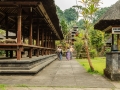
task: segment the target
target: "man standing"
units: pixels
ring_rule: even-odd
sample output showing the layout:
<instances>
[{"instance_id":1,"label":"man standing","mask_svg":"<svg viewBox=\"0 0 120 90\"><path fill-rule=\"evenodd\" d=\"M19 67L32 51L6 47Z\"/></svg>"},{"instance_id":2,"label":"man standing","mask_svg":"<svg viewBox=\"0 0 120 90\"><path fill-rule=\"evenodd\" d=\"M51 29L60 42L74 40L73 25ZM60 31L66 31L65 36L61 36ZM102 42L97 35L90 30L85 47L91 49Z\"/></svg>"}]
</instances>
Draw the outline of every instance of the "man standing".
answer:
<instances>
[{"instance_id":1,"label":"man standing","mask_svg":"<svg viewBox=\"0 0 120 90\"><path fill-rule=\"evenodd\" d=\"M61 47L58 47L57 52L57 53L59 60L62 60L62 51Z\"/></svg>"}]
</instances>

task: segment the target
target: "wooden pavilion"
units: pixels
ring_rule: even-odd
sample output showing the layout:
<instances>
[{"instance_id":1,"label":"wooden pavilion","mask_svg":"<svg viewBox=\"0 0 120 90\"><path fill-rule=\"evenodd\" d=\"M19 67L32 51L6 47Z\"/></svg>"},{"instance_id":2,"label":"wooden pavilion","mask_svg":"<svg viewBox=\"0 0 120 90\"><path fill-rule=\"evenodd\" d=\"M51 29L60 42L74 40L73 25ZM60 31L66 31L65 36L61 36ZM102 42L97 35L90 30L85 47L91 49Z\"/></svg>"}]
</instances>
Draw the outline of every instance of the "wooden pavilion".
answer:
<instances>
[{"instance_id":1,"label":"wooden pavilion","mask_svg":"<svg viewBox=\"0 0 120 90\"><path fill-rule=\"evenodd\" d=\"M95 29L103 31L106 33L108 33L112 35L111 50L111 51L106 53L106 67L104 71L104 74L109 78L112 80L120 80L120 47L119 49L120 45L120 0L118 0L115 4L110 7L110 8L100 19L94 26Z\"/></svg>"},{"instance_id":2,"label":"wooden pavilion","mask_svg":"<svg viewBox=\"0 0 120 90\"><path fill-rule=\"evenodd\" d=\"M0 3L0 29L5 30L6 32L5 39L2 39L0 42L0 50L5 50L6 54L6 57L10 57L11 59L13 58L13 52L17 53L16 54L16 60L20 62L19 63L21 63L19 66L23 63L25 64L26 63L30 65L26 65L27 66L31 65L32 62L32 65L32 66L26 68L30 68L29 69L34 66L33 64L36 63L34 61L32 58L33 56L40 57L47 56L55 54L55 40L59 40L63 39L63 36L60 25L59 26L59 21L58 17L56 13L56 7L54 1L55 0L1 0ZM28 62L27 61L23 62L22 59L22 53L25 53L23 52L28 52L28 54L27 56L32 59L31 62L29 60ZM0 68L5 69L5 67L3 68L1 66L7 66L6 65L4 60L0 61ZM6 62L8 63L12 66L10 63L18 63L14 60L11 60ZM9 33L10 32L14 33L14 36L10 36ZM38 59L36 59L37 61L38 63ZM38 71L37 69L36 73Z\"/></svg>"},{"instance_id":3,"label":"wooden pavilion","mask_svg":"<svg viewBox=\"0 0 120 90\"><path fill-rule=\"evenodd\" d=\"M10 57L13 57L13 51L16 51L17 59L18 60L22 59L21 58L21 52L28 51L29 55L28 55L31 59L32 57L32 53L35 51L37 58L40 54L45 55L54 53L55 49L55 40L59 40L64 38L63 37L61 29L59 25L59 20L56 14L56 8L54 2L54 0L14 0L1 0L0 3L0 28L6 31L6 39L2 40L3 42L4 43L0 43L0 50L6 50L6 57L8 57L8 51L10 51ZM16 33L15 34L15 36L11 38L9 37L8 32ZM24 40L28 39L27 40L27 41Z\"/></svg>"}]
</instances>

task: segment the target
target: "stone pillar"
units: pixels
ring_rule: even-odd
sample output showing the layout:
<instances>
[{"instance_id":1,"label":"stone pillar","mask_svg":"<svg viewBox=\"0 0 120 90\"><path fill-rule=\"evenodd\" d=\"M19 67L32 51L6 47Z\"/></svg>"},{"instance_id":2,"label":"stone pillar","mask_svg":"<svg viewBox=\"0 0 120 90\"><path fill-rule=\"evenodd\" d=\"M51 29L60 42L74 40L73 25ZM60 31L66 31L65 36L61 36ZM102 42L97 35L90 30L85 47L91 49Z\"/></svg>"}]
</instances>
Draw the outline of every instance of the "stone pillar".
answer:
<instances>
[{"instance_id":1,"label":"stone pillar","mask_svg":"<svg viewBox=\"0 0 120 90\"><path fill-rule=\"evenodd\" d=\"M120 52L116 52L118 51L115 52L115 51L112 52L106 53L106 67L104 71L105 76L112 80L120 80Z\"/></svg>"}]
</instances>

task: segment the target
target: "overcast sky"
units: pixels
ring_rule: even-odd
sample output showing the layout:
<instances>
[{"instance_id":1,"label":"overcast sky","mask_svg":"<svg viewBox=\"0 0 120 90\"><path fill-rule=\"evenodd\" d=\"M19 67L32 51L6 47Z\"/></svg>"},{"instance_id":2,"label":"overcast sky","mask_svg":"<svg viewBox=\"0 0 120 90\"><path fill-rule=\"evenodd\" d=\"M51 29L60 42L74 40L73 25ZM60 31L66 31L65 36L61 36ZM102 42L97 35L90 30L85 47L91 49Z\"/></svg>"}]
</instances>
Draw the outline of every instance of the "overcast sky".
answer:
<instances>
[{"instance_id":1,"label":"overcast sky","mask_svg":"<svg viewBox=\"0 0 120 90\"><path fill-rule=\"evenodd\" d=\"M64 11L64 10L69 8L75 5L76 5L76 0L55 0L55 4L60 7L60 9ZM104 3L99 6L102 7L107 7L111 6L111 5L116 3L118 0L101 0L102 3Z\"/></svg>"}]
</instances>

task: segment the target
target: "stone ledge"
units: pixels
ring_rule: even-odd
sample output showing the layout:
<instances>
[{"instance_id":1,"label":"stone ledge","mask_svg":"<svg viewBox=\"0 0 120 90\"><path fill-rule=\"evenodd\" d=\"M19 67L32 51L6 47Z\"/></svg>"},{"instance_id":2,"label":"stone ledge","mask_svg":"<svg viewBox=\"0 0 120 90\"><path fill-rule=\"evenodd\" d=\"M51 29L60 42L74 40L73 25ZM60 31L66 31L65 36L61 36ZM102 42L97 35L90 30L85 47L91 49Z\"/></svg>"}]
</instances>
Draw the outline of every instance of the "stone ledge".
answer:
<instances>
[{"instance_id":1,"label":"stone ledge","mask_svg":"<svg viewBox=\"0 0 120 90\"><path fill-rule=\"evenodd\" d=\"M57 59L57 56L53 56L50 58L48 57L44 62L38 65L37 63L34 67L33 67L29 69L27 67L27 70L25 66L24 69L19 67L18 69L16 68L16 70L12 69L16 67L11 67L12 68L8 67L3 67L3 70L0 70L0 74L35 74L41 70L52 62ZM5 70L5 68L6 68L6 69Z\"/></svg>"}]
</instances>

